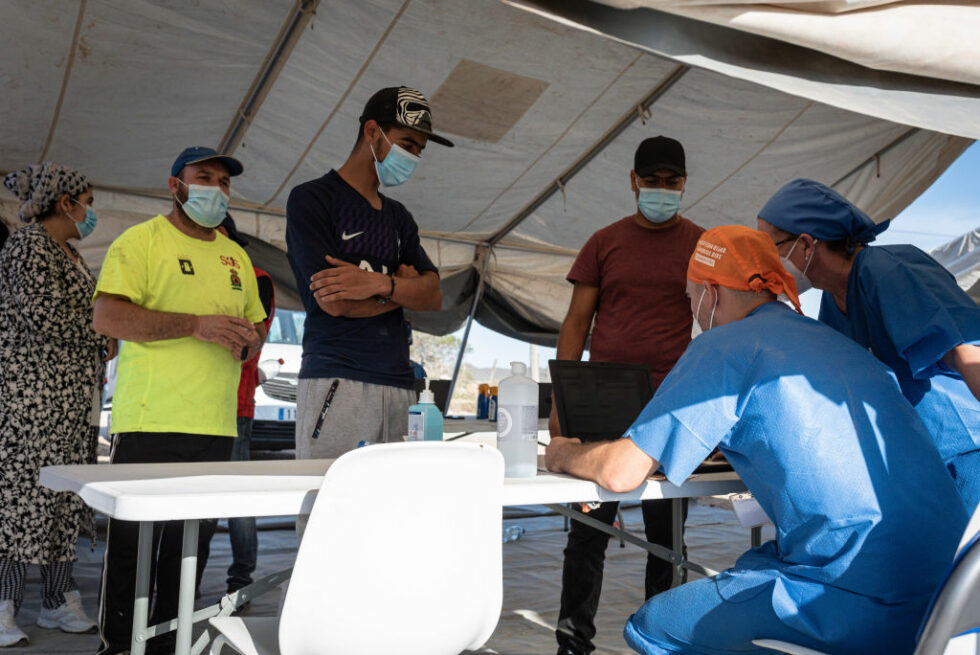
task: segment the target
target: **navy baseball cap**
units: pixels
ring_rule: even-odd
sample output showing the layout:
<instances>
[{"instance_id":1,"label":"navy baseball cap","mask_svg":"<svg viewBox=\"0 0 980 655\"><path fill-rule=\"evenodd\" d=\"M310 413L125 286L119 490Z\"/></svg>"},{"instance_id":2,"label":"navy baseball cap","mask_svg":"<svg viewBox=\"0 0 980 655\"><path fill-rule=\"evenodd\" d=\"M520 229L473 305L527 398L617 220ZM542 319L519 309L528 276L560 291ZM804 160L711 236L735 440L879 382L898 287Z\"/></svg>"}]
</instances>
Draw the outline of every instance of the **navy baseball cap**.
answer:
<instances>
[{"instance_id":1,"label":"navy baseball cap","mask_svg":"<svg viewBox=\"0 0 980 655\"><path fill-rule=\"evenodd\" d=\"M210 160L217 160L222 162L228 170L229 175L233 177L239 175L244 171L243 166L240 161L228 155L222 155L212 148L199 146L185 148L174 162L171 171L172 176L176 177L185 165L199 163Z\"/></svg>"}]
</instances>

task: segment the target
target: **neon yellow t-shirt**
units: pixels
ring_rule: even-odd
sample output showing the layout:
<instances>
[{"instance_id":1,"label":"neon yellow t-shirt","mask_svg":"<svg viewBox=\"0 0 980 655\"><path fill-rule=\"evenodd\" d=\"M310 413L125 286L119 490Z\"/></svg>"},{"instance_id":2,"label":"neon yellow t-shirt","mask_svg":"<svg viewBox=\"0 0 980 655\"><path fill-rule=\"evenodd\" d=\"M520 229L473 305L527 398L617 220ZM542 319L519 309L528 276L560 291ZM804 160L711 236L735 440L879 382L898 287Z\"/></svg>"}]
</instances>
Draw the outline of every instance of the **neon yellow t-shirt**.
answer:
<instances>
[{"instance_id":1,"label":"neon yellow t-shirt","mask_svg":"<svg viewBox=\"0 0 980 655\"><path fill-rule=\"evenodd\" d=\"M220 314L243 318L255 324L265 318L252 265L242 248L218 232L213 242L192 238L179 231L166 217L161 215L128 229L109 246L95 291L128 297L133 303L147 310L198 315ZM141 343L124 341L119 357L118 374L112 409L112 432L172 432L224 436L237 436L237 392L242 364L225 347L189 337Z\"/></svg>"}]
</instances>

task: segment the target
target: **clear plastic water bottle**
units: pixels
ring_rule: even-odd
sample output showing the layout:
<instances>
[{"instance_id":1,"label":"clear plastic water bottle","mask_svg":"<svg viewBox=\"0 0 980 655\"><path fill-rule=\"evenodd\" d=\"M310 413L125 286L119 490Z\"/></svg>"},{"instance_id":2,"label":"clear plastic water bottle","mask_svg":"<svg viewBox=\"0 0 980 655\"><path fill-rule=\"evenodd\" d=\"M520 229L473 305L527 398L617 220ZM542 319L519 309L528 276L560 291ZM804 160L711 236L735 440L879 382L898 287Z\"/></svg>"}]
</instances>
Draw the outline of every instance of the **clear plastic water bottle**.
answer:
<instances>
[{"instance_id":1,"label":"clear plastic water bottle","mask_svg":"<svg viewBox=\"0 0 980 655\"><path fill-rule=\"evenodd\" d=\"M511 525L503 528L502 541L503 543L507 543L517 541L526 531L522 526L516 525Z\"/></svg>"},{"instance_id":2,"label":"clear plastic water bottle","mask_svg":"<svg viewBox=\"0 0 980 655\"><path fill-rule=\"evenodd\" d=\"M505 465L505 477L534 477L537 471L538 384L526 375L526 365L522 362L511 362L512 375L499 383L499 399L497 423L497 446L504 457Z\"/></svg>"}]
</instances>

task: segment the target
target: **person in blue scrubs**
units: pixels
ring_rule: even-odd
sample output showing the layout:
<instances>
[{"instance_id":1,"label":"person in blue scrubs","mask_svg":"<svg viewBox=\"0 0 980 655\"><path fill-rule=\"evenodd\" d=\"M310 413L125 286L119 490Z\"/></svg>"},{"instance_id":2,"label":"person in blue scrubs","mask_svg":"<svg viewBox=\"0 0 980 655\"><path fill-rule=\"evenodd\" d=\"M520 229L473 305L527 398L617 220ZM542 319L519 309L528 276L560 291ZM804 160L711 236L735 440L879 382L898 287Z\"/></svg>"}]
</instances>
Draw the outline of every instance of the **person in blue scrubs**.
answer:
<instances>
[{"instance_id":1,"label":"person in blue scrubs","mask_svg":"<svg viewBox=\"0 0 980 655\"><path fill-rule=\"evenodd\" d=\"M955 481L967 512L972 515L980 500L980 309L941 265L924 252L910 245L868 246L889 223L875 224L870 217L832 189L812 180L798 179L783 186L759 212L758 228L771 236L782 254L786 268L794 273L798 289L813 287L823 290L819 319L866 348L895 372L904 394L922 418Z\"/></svg>"},{"instance_id":2,"label":"person in blue scrubs","mask_svg":"<svg viewBox=\"0 0 980 655\"><path fill-rule=\"evenodd\" d=\"M623 634L631 647L643 654L693 653L719 655L772 652L753 646L752 639L778 639L837 654L912 653L919 624L950 563L968 517L926 429L885 366L850 339L800 313L793 279L782 267L773 241L762 233L739 225L705 231L689 264L687 293L703 333L694 340L622 440L584 444L575 439L553 437L546 451L547 469L589 479L614 492L631 491L658 470L679 486L717 445L775 525L776 539L744 553L730 570L674 588L649 599L628 621ZM779 293L790 298L797 312L777 300Z\"/></svg>"}]
</instances>

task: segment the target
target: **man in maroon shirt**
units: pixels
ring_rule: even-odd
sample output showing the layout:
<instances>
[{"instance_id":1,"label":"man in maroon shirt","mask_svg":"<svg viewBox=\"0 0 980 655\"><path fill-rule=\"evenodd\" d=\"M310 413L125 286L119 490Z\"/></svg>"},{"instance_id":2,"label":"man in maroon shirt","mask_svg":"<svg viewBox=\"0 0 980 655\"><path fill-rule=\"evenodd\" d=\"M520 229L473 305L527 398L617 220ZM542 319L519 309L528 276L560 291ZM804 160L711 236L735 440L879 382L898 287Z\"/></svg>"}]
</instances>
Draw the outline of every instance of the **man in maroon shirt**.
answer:
<instances>
[{"instance_id":1,"label":"man in maroon shirt","mask_svg":"<svg viewBox=\"0 0 980 655\"><path fill-rule=\"evenodd\" d=\"M637 200L637 212L596 232L582 248L567 278L574 286L571 302L560 332L557 359L580 360L592 321L591 360L648 364L656 389L690 342L692 326L691 306L685 294L687 265L703 229L677 213L687 178L684 149L678 141L662 136L645 139L636 150L630 183ZM604 558L609 535L573 520L564 554L561 605L556 635L559 645L558 655L582 655L594 651L595 619L602 583ZM672 545L670 501L642 501L642 509L647 540L668 547ZM674 568L667 562L648 554L645 583L646 598L671 587ZM591 511L589 515L611 525L619 503L608 502ZM548 427L551 435L560 435L556 412L552 412Z\"/></svg>"}]
</instances>

